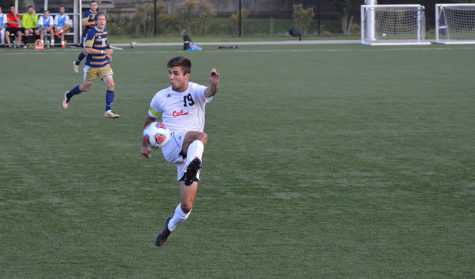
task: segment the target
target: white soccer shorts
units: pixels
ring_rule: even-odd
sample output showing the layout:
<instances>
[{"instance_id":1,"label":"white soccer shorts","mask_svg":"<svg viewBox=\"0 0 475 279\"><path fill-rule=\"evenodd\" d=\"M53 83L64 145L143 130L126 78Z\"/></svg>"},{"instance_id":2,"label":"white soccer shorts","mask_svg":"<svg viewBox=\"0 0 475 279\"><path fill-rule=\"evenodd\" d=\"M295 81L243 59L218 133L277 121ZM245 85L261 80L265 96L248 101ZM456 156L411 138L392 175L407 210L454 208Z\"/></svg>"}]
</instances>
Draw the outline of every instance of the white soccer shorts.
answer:
<instances>
[{"instance_id":1,"label":"white soccer shorts","mask_svg":"<svg viewBox=\"0 0 475 279\"><path fill-rule=\"evenodd\" d=\"M187 132L178 132L176 133L172 131L170 141L165 146L161 148L163 156L167 161L176 165L177 169L177 180L179 181L184 175L186 171L186 158L183 158L180 153L181 153L184 140L185 136ZM199 170L196 177L199 179Z\"/></svg>"}]
</instances>

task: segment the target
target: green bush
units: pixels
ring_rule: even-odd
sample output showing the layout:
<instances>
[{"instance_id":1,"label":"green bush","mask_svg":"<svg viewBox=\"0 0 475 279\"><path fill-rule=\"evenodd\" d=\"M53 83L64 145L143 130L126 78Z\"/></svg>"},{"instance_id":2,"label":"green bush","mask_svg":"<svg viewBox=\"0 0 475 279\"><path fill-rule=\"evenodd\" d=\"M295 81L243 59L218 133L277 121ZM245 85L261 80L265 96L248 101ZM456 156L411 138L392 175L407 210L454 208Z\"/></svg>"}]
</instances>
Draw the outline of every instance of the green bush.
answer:
<instances>
[{"instance_id":1,"label":"green bush","mask_svg":"<svg viewBox=\"0 0 475 279\"><path fill-rule=\"evenodd\" d=\"M153 6L149 4L136 5L136 11L132 18L124 18L116 19L109 17L107 27L109 31L112 35L148 36L150 37L154 35L154 23L153 16L154 18ZM157 5L157 34L163 35L170 34L176 34L179 30L179 21L178 17L172 14L167 14L166 4L161 1Z\"/></svg>"},{"instance_id":2,"label":"green bush","mask_svg":"<svg viewBox=\"0 0 475 279\"><path fill-rule=\"evenodd\" d=\"M239 31L238 27L239 25L239 11L230 16L231 26L230 25L231 31L231 33L237 34ZM250 13L250 11L245 9L241 9L241 22L243 25L242 28L243 29L244 29L244 24L243 24L247 18L249 17ZM242 30L242 33L244 33L243 30Z\"/></svg>"},{"instance_id":3,"label":"green bush","mask_svg":"<svg viewBox=\"0 0 475 279\"><path fill-rule=\"evenodd\" d=\"M192 34L196 34L200 35L207 34L210 26L212 22L212 19L215 15L215 10L213 6L205 0L198 1L187 1L179 7L178 12L180 16L180 26L185 33Z\"/></svg>"},{"instance_id":4,"label":"green bush","mask_svg":"<svg viewBox=\"0 0 475 279\"><path fill-rule=\"evenodd\" d=\"M313 8L310 8L304 9L302 4L294 4L293 7L293 18L295 26L303 32L301 33L307 33L314 16L315 16Z\"/></svg>"}]
</instances>

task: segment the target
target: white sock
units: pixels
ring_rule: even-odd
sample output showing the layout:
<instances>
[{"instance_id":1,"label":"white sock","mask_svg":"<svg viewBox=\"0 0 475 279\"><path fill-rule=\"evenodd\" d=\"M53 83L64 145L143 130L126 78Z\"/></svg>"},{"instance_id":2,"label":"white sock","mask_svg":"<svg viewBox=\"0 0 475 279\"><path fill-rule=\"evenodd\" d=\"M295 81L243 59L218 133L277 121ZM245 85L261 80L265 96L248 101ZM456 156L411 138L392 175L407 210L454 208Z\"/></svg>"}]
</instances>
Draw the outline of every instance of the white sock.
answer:
<instances>
[{"instance_id":1,"label":"white sock","mask_svg":"<svg viewBox=\"0 0 475 279\"><path fill-rule=\"evenodd\" d=\"M179 224L183 222L187 219L191 212L191 210L187 213L184 212L181 207L181 203L179 203L175 210L175 212L173 218L169 221L168 225L168 229L171 231L173 231L177 226Z\"/></svg>"},{"instance_id":2,"label":"white sock","mask_svg":"<svg viewBox=\"0 0 475 279\"><path fill-rule=\"evenodd\" d=\"M189 146L187 152L187 158L186 165L188 165L193 159L198 158L201 160L202 160L202 156L204 149L204 143L199 140L194 140Z\"/></svg>"},{"instance_id":3,"label":"white sock","mask_svg":"<svg viewBox=\"0 0 475 279\"><path fill-rule=\"evenodd\" d=\"M54 40L51 40L51 44L54 45Z\"/></svg>"},{"instance_id":4,"label":"white sock","mask_svg":"<svg viewBox=\"0 0 475 279\"><path fill-rule=\"evenodd\" d=\"M41 44L44 44L44 40L41 40Z\"/></svg>"},{"instance_id":5,"label":"white sock","mask_svg":"<svg viewBox=\"0 0 475 279\"><path fill-rule=\"evenodd\" d=\"M3 45L5 43L5 39L4 30L2 30L4 29L0 30L1 44Z\"/></svg>"},{"instance_id":6,"label":"white sock","mask_svg":"<svg viewBox=\"0 0 475 279\"><path fill-rule=\"evenodd\" d=\"M61 41L61 45L64 45L66 43L63 41Z\"/></svg>"}]
</instances>

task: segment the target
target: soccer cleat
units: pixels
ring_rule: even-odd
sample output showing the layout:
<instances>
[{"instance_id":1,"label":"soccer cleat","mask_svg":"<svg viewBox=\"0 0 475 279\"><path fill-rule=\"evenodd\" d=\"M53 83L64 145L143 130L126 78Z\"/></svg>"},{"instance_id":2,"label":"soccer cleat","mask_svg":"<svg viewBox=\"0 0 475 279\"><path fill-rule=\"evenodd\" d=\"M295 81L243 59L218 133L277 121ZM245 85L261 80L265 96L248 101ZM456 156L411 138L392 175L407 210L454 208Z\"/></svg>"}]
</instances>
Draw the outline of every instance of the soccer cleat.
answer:
<instances>
[{"instance_id":1,"label":"soccer cleat","mask_svg":"<svg viewBox=\"0 0 475 279\"><path fill-rule=\"evenodd\" d=\"M197 173L201 166L201 160L198 158L196 158L192 160L188 166L184 176L184 183L186 186L190 186L193 182L194 181L199 181L199 179L197 179Z\"/></svg>"},{"instance_id":2,"label":"soccer cleat","mask_svg":"<svg viewBox=\"0 0 475 279\"><path fill-rule=\"evenodd\" d=\"M63 100L62 103L63 108L66 109L68 108L68 104L70 100L70 97L68 97L68 93L71 91L66 91L64 94Z\"/></svg>"},{"instance_id":3,"label":"soccer cleat","mask_svg":"<svg viewBox=\"0 0 475 279\"><path fill-rule=\"evenodd\" d=\"M113 113L111 110L109 110L104 113L104 118L109 119L116 119L120 117L120 115L118 114Z\"/></svg>"},{"instance_id":4,"label":"soccer cleat","mask_svg":"<svg viewBox=\"0 0 475 279\"><path fill-rule=\"evenodd\" d=\"M166 241L171 232L168 228L168 225L172 217L168 217L166 221L166 223L164 229L159 234L156 239L156 246L162 246Z\"/></svg>"},{"instance_id":5,"label":"soccer cleat","mask_svg":"<svg viewBox=\"0 0 475 279\"><path fill-rule=\"evenodd\" d=\"M76 63L76 61L73 61L73 69L75 73L78 73L79 69L79 64Z\"/></svg>"}]
</instances>

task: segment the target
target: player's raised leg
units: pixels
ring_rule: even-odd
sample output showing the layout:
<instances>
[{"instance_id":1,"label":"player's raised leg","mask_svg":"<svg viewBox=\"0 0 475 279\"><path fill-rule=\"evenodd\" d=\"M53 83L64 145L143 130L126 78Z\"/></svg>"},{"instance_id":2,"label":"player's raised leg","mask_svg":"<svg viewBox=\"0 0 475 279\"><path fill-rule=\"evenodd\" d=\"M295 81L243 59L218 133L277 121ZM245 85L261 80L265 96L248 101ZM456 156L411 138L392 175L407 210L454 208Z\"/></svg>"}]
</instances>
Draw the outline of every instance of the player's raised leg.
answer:
<instances>
[{"instance_id":1,"label":"player's raised leg","mask_svg":"<svg viewBox=\"0 0 475 279\"><path fill-rule=\"evenodd\" d=\"M203 132L191 131L186 133L182 149L182 153L186 156L186 164L187 168L184 177L184 185L189 186L195 181L199 181L199 169L201 168L202 156L204 150L204 146L207 142L208 138L207 134Z\"/></svg>"},{"instance_id":2,"label":"player's raised leg","mask_svg":"<svg viewBox=\"0 0 475 279\"><path fill-rule=\"evenodd\" d=\"M76 86L72 89L68 91L66 91L63 98L62 105L64 109L67 109L70 101L72 97L79 94L83 92L88 92L90 89L93 83L91 82L86 82L84 83Z\"/></svg>"},{"instance_id":3,"label":"player's raised leg","mask_svg":"<svg viewBox=\"0 0 475 279\"><path fill-rule=\"evenodd\" d=\"M172 231L181 223L187 220L192 210L198 186L199 178L199 170L201 166L202 155L204 150L204 146L207 142L208 137L205 132L190 131L186 133L182 148L182 153L186 159L186 171L183 176L183 181L179 181L180 189L180 202L176 208L173 217L167 219L165 227L156 239L156 245L159 246L163 245Z\"/></svg>"}]
</instances>

